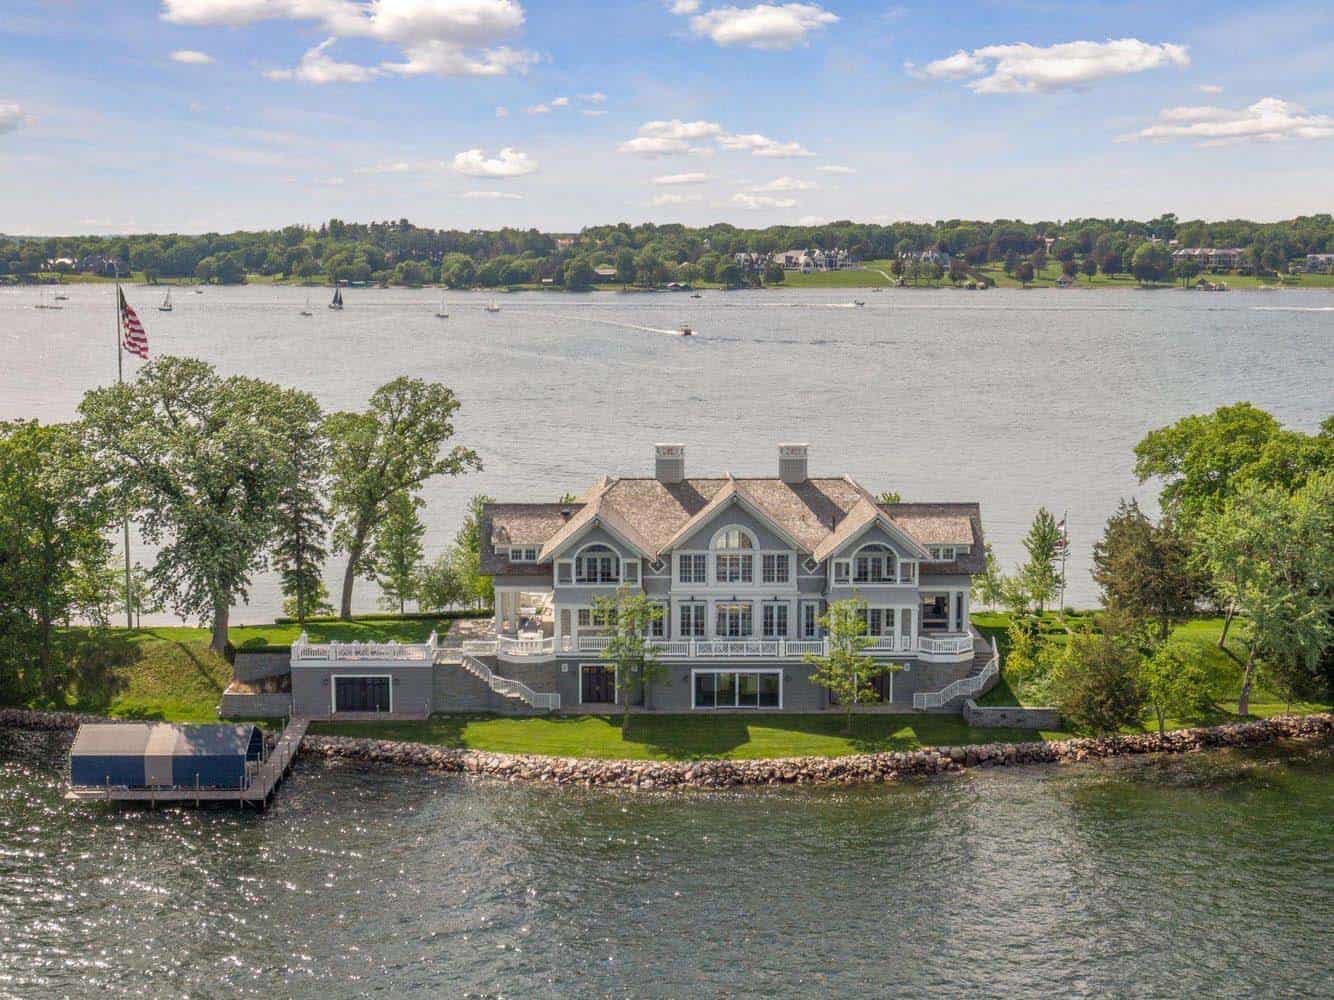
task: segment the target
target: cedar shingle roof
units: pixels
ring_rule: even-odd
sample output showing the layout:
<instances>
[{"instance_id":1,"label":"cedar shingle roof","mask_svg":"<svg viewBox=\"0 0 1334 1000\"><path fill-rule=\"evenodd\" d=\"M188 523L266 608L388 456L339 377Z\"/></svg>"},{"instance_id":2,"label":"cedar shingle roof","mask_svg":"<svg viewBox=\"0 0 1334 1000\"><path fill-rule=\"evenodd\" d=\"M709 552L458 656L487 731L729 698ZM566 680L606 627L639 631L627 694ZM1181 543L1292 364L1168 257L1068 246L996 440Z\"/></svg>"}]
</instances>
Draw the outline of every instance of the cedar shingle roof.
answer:
<instances>
[{"instance_id":1,"label":"cedar shingle roof","mask_svg":"<svg viewBox=\"0 0 1334 1000\"><path fill-rule=\"evenodd\" d=\"M547 546L559 536L569 536L599 511L606 522L655 555L659 553L728 486L796 541L804 551L815 554L851 513L871 495L850 478L812 478L800 484L787 484L776 478L695 477L675 484L665 484L653 478L602 478L577 503L493 503L484 507L482 529L482 572L490 574L548 575L546 565L509 564L506 552L496 551L512 544ZM972 551L954 562L930 564L929 574L980 572L984 565L983 540L979 505L975 503L901 503L877 505L899 528L922 545L972 545Z\"/></svg>"}]
</instances>

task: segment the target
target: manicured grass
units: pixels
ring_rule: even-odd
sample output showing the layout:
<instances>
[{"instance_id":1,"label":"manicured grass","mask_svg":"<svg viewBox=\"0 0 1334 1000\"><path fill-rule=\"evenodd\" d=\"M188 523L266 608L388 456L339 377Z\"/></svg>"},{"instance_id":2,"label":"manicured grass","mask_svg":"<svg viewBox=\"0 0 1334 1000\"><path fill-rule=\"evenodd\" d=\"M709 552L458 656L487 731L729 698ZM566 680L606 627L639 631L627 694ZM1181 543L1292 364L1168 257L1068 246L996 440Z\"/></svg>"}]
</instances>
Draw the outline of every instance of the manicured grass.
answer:
<instances>
[{"instance_id":1,"label":"manicured grass","mask_svg":"<svg viewBox=\"0 0 1334 1000\"><path fill-rule=\"evenodd\" d=\"M879 263L871 265L879 270L863 269L847 269L834 271L794 272L785 272L784 282L767 287L775 288L855 288L890 287L896 283L886 261L883 266Z\"/></svg>"},{"instance_id":2,"label":"manicured grass","mask_svg":"<svg viewBox=\"0 0 1334 1000\"><path fill-rule=\"evenodd\" d=\"M844 716L835 714L710 714L632 715L623 734L619 716L505 717L456 715L438 716L419 722L351 723L315 723L310 731L323 734L418 742L451 747L503 752L611 759L691 760L728 758L741 759L801 756L832 756L885 751L905 751L923 747L1000 741L1015 742L1066 735L1005 728L972 728L958 716L921 713L855 716L852 736L843 735Z\"/></svg>"}]
</instances>

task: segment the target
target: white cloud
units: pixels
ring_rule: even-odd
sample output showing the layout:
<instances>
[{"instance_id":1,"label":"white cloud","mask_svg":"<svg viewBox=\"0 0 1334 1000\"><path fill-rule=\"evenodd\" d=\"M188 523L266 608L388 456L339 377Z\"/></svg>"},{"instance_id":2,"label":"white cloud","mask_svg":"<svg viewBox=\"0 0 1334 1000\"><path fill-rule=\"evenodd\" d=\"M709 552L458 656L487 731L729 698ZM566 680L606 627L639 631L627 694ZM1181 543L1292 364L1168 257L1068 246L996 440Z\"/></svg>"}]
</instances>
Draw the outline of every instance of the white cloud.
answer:
<instances>
[{"instance_id":1,"label":"white cloud","mask_svg":"<svg viewBox=\"0 0 1334 1000\"><path fill-rule=\"evenodd\" d=\"M780 142L759 134L729 134L718 137L718 142L724 148L736 151L749 150L754 156L774 158L810 157L816 155L797 142Z\"/></svg>"},{"instance_id":2,"label":"white cloud","mask_svg":"<svg viewBox=\"0 0 1334 1000\"><path fill-rule=\"evenodd\" d=\"M379 75L377 68L339 62L327 55L327 50L336 42L337 38L329 38L305 53L297 67L291 69L266 71L264 75L271 80L293 80L315 84L344 83L362 83L370 81Z\"/></svg>"},{"instance_id":3,"label":"white cloud","mask_svg":"<svg viewBox=\"0 0 1334 1000\"><path fill-rule=\"evenodd\" d=\"M961 50L953 55L930 63L919 71L909 63L907 69L915 75L938 79L971 79L967 87L978 93L1033 93L1076 89L1106 78L1131 74L1171 65L1182 67L1190 64L1185 46L1168 43L1151 44L1130 37L1103 42L1079 41L1040 47L1025 43L987 46L968 52Z\"/></svg>"},{"instance_id":4,"label":"white cloud","mask_svg":"<svg viewBox=\"0 0 1334 1000\"><path fill-rule=\"evenodd\" d=\"M734 134L726 131L717 122L701 121L684 122L678 119L649 121L640 126L635 137L620 144L617 148L619 152L652 157L691 154L708 154L710 148L698 145L702 141L712 139L722 148L734 151L748 151L754 156L774 158L807 157L815 155L796 142L780 142L759 134Z\"/></svg>"},{"instance_id":5,"label":"white cloud","mask_svg":"<svg viewBox=\"0 0 1334 1000\"><path fill-rule=\"evenodd\" d=\"M1212 94L1217 94L1223 91L1223 86L1215 84L1200 84L1196 86L1196 90L1203 93Z\"/></svg>"},{"instance_id":6,"label":"white cloud","mask_svg":"<svg viewBox=\"0 0 1334 1000\"><path fill-rule=\"evenodd\" d=\"M530 115L534 115L547 114L551 113L551 107L545 104L539 103L528 108L526 112Z\"/></svg>"},{"instance_id":7,"label":"white cloud","mask_svg":"<svg viewBox=\"0 0 1334 1000\"><path fill-rule=\"evenodd\" d=\"M551 106L554 108L570 106L570 98L563 96L555 99L551 102Z\"/></svg>"},{"instance_id":8,"label":"white cloud","mask_svg":"<svg viewBox=\"0 0 1334 1000\"><path fill-rule=\"evenodd\" d=\"M368 175L389 174L398 174L416 172L425 168L420 165L415 165L405 161L397 161L393 162L385 162L371 166L355 168L352 172L356 174Z\"/></svg>"},{"instance_id":9,"label":"white cloud","mask_svg":"<svg viewBox=\"0 0 1334 1000\"><path fill-rule=\"evenodd\" d=\"M762 185L754 186L750 190L757 192L801 191L818 189L818 185L810 181L788 176L782 176Z\"/></svg>"},{"instance_id":10,"label":"white cloud","mask_svg":"<svg viewBox=\"0 0 1334 1000\"><path fill-rule=\"evenodd\" d=\"M654 207L702 202L702 196L695 194L664 193L655 194L650 203Z\"/></svg>"},{"instance_id":11,"label":"white cloud","mask_svg":"<svg viewBox=\"0 0 1334 1000\"><path fill-rule=\"evenodd\" d=\"M600 91L595 91L590 93L578 95L578 100L594 104L603 104L607 99L607 95Z\"/></svg>"},{"instance_id":12,"label":"white cloud","mask_svg":"<svg viewBox=\"0 0 1334 1000\"><path fill-rule=\"evenodd\" d=\"M834 175L848 175L855 174L856 170L850 166L828 164L815 167L818 172Z\"/></svg>"},{"instance_id":13,"label":"white cloud","mask_svg":"<svg viewBox=\"0 0 1334 1000\"><path fill-rule=\"evenodd\" d=\"M680 16L692 14L699 10L700 4L700 0L671 0L668 7L670 13Z\"/></svg>"},{"instance_id":14,"label":"white cloud","mask_svg":"<svg viewBox=\"0 0 1334 1000\"><path fill-rule=\"evenodd\" d=\"M795 199L787 198L775 198L770 196L741 193L732 195L731 204L747 209L780 208L789 208L794 207L798 204Z\"/></svg>"},{"instance_id":15,"label":"white cloud","mask_svg":"<svg viewBox=\"0 0 1334 1000\"><path fill-rule=\"evenodd\" d=\"M687 185L705 183L711 178L707 173L699 172L684 173L664 175L653 178L652 183L656 185Z\"/></svg>"},{"instance_id":16,"label":"white cloud","mask_svg":"<svg viewBox=\"0 0 1334 1000\"><path fill-rule=\"evenodd\" d=\"M1270 142L1294 140L1317 140L1334 138L1334 116L1308 113L1301 105L1270 97L1262 99L1245 108L1233 109L1209 106L1167 108L1160 112L1159 123L1119 138L1123 140L1146 139L1178 139L1197 140L1206 147L1247 142Z\"/></svg>"},{"instance_id":17,"label":"white cloud","mask_svg":"<svg viewBox=\"0 0 1334 1000\"><path fill-rule=\"evenodd\" d=\"M805 42L809 33L821 30L840 19L814 3L762 4L746 8L728 6L697 14L690 19L690 29L695 35L709 38L720 46L744 46L759 49L788 49ZM673 9L673 13L691 13L686 11Z\"/></svg>"},{"instance_id":18,"label":"white cloud","mask_svg":"<svg viewBox=\"0 0 1334 1000\"><path fill-rule=\"evenodd\" d=\"M526 154L509 147L500 150L496 158L488 158L482 149L474 148L458 153L453 160L453 169L470 176L500 178L517 177L535 172L538 168L538 163Z\"/></svg>"},{"instance_id":19,"label":"white cloud","mask_svg":"<svg viewBox=\"0 0 1334 1000\"><path fill-rule=\"evenodd\" d=\"M639 127L636 137L621 143L618 147L618 152L651 157L686 154L700 151L692 143L704 139L715 138L724 134L720 124L706 121L684 122L678 119L668 121L658 120L647 122Z\"/></svg>"},{"instance_id":20,"label":"white cloud","mask_svg":"<svg viewBox=\"0 0 1334 1000\"><path fill-rule=\"evenodd\" d=\"M467 191L461 196L467 199L494 200L523 200L523 195L516 193L490 190Z\"/></svg>"},{"instance_id":21,"label":"white cloud","mask_svg":"<svg viewBox=\"0 0 1334 1000\"><path fill-rule=\"evenodd\" d=\"M509 118L509 113L508 108L503 106L497 106L495 109L495 117L499 119Z\"/></svg>"},{"instance_id":22,"label":"white cloud","mask_svg":"<svg viewBox=\"0 0 1334 1000\"><path fill-rule=\"evenodd\" d=\"M26 117L20 106L15 103L6 103L0 102L0 134L14 131L26 124Z\"/></svg>"},{"instance_id":23,"label":"white cloud","mask_svg":"<svg viewBox=\"0 0 1334 1000\"><path fill-rule=\"evenodd\" d=\"M604 109L582 109L580 113L585 116L590 117L598 117L605 116L608 112Z\"/></svg>"},{"instance_id":24,"label":"white cloud","mask_svg":"<svg viewBox=\"0 0 1334 1000\"><path fill-rule=\"evenodd\" d=\"M314 180L317 185L328 186L340 186L345 183L344 178L337 176L329 176L331 177L318 178Z\"/></svg>"},{"instance_id":25,"label":"white cloud","mask_svg":"<svg viewBox=\"0 0 1334 1000\"><path fill-rule=\"evenodd\" d=\"M406 61L381 63L379 70L403 75L434 74L445 76L497 76L513 71L522 72L538 58L535 54L494 45L520 31L525 21L524 9L516 0L163 0L162 20L190 26L239 25L274 19L314 22L335 37L362 37L401 47ZM268 75L281 79L306 79L312 82L335 82L318 69L304 74L301 65L283 76ZM340 64L336 82L356 82L380 75L371 67L358 67L364 75L355 81L348 64Z\"/></svg>"},{"instance_id":26,"label":"white cloud","mask_svg":"<svg viewBox=\"0 0 1334 1000\"><path fill-rule=\"evenodd\" d=\"M189 65L201 65L210 64L215 61L212 56L202 51L183 49L171 52L169 57L172 61Z\"/></svg>"}]
</instances>

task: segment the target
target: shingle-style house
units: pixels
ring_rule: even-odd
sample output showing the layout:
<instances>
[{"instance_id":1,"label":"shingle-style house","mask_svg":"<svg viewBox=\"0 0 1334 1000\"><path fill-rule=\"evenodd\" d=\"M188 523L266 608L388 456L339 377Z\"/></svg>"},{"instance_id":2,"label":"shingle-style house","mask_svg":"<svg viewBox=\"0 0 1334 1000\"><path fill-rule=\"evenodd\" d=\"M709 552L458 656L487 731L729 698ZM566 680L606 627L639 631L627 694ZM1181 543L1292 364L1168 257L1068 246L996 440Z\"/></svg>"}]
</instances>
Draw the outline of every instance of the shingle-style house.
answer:
<instances>
[{"instance_id":1,"label":"shingle-style house","mask_svg":"<svg viewBox=\"0 0 1334 1000\"><path fill-rule=\"evenodd\" d=\"M608 634L595 600L624 588L642 590L664 610L650 637L668 677L648 686L644 709L677 712L744 710L820 711L832 707L829 693L808 680L813 668L802 658L827 650L819 620L830 602L855 597L865 602L870 655L902 665L876 682L882 701L928 709L953 709L989 684L997 668L995 653L969 626L971 577L985 568L981 512L977 503L883 503L850 477L811 477L806 444L779 445L776 477L687 476L683 445L659 444L652 477L604 477L574 503L491 503L482 508L481 569L495 581L495 613L483 630L450 649L433 641L423 646L293 646L291 661L293 712L304 716L345 718L420 716L446 711L605 711L617 700L618 678L604 657Z\"/></svg>"},{"instance_id":2,"label":"shingle-style house","mask_svg":"<svg viewBox=\"0 0 1334 1000\"><path fill-rule=\"evenodd\" d=\"M599 657L606 643L606 622L599 621L594 599L623 587L640 589L663 606L654 637L659 658L671 665L671 684L652 686L648 708L683 711L721 707L814 710L829 707L828 694L810 684L804 654L821 652L825 641L818 622L829 602L854 596L866 601L872 654L904 664L893 680L893 701L911 703L913 694L938 691L987 662L990 652L971 630L968 617L971 577L985 567L980 509L976 503L877 503L875 496L849 477L811 477L806 444L779 445L777 477L687 477L683 445L657 445L653 478L603 478L576 503L493 503L483 509L481 569L495 579L496 607L491 652L498 673L515 664L549 663L549 670L523 673L529 686L559 693L564 706L611 701L616 680Z\"/></svg>"}]
</instances>

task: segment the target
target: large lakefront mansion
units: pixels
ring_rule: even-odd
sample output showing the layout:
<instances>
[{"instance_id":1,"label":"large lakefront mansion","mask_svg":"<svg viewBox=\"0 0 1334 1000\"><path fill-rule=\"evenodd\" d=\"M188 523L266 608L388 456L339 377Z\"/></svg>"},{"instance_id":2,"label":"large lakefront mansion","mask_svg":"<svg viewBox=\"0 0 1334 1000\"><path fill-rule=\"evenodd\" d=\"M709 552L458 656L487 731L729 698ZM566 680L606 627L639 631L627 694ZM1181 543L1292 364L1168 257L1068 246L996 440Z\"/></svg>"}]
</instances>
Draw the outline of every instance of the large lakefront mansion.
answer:
<instances>
[{"instance_id":1,"label":"large lakefront mansion","mask_svg":"<svg viewBox=\"0 0 1334 1000\"><path fill-rule=\"evenodd\" d=\"M865 602L870 654L902 666L876 679L884 704L953 710L995 675L994 652L968 624L971 577L985 568L981 515L977 503L885 503L850 477L811 476L806 444L779 444L774 477L688 476L684 445L658 444L652 477L604 477L575 502L504 502L485 505L481 527L481 569L495 580L495 613L487 627L420 646L293 646L291 661L293 709L311 717L419 716L441 711L607 710L618 698L618 677L603 656L608 634L596 600L625 588L640 590L663 608L650 638L667 676L649 686L642 708L663 711L773 710L818 711L831 707L829 692L811 683L807 655L826 651L820 620L829 602L855 597Z\"/></svg>"}]
</instances>

